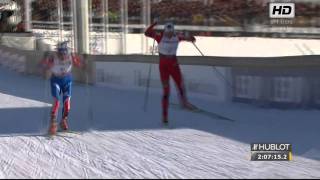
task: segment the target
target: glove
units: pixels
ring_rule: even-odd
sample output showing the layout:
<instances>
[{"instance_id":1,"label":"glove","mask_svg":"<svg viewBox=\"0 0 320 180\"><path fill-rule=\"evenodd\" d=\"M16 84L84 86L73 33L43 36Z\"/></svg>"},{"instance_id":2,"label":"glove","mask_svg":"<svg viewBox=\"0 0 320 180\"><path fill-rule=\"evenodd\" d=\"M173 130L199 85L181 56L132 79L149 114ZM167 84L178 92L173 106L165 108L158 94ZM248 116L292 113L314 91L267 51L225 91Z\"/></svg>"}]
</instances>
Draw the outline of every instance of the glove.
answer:
<instances>
[{"instance_id":1,"label":"glove","mask_svg":"<svg viewBox=\"0 0 320 180\"><path fill-rule=\"evenodd\" d=\"M191 36L190 39L190 41L194 43L195 41L196 43L196 38L193 36Z\"/></svg>"},{"instance_id":2,"label":"glove","mask_svg":"<svg viewBox=\"0 0 320 180\"><path fill-rule=\"evenodd\" d=\"M160 23L159 22L159 19L161 18L157 17L153 19L153 23L156 24Z\"/></svg>"},{"instance_id":3,"label":"glove","mask_svg":"<svg viewBox=\"0 0 320 180\"><path fill-rule=\"evenodd\" d=\"M50 79L51 75L52 75L51 71L47 70L45 70L45 78L46 80Z\"/></svg>"}]
</instances>

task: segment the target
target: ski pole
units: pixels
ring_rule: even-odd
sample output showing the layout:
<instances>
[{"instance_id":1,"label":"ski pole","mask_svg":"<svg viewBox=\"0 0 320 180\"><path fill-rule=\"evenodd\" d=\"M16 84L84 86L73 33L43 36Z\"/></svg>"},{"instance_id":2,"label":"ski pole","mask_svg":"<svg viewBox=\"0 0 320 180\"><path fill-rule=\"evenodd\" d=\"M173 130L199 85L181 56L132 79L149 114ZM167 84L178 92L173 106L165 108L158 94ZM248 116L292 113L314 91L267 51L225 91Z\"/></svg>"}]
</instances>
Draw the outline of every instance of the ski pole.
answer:
<instances>
[{"instance_id":1,"label":"ski pole","mask_svg":"<svg viewBox=\"0 0 320 180\"><path fill-rule=\"evenodd\" d=\"M144 107L143 108L145 113L147 111L147 107L149 94L149 89L151 76L152 64L149 64L149 69L147 83L145 94L145 98L143 99L145 99L144 103ZM154 54L155 39L153 42L152 50L151 51L153 56Z\"/></svg>"},{"instance_id":2,"label":"ski pole","mask_svg":"<svg viewBox=\"0 0 320 180\"><path fill-rule=\"evenodd\" d=\"M94 123L93 122L93 111L92 107L91 96L89 84L88 66L88 62L84 63L86 64L85 72L86 80L86 92L87 96L88 108L89 112L88 113L89 122L90 120L92 127ZM87 58L87 55L85 54L83 55L84 59L82 60L87 60L86 56Z\"/></svg>"},{"instance_id":3,"label":"ski pole","mask_svg":"<svg viewBox=\"0 0 320 180\"><path fill-rule=\"evenodd\" d=\"M218 70L215 66L212 66L212 67L217 74L229 85L232 90L234 87L227 79L223 74L219 71ZM192 43L202 56L205 56L202 52L194 42L192 42Z\"/></svg>"},{"instance_id":4,"label":"ski pole","mask_svg":"<svg viewBox=\"0 0 320 180\"><path fill-rule=\"evenodd\" d=\"M45 108L44 112L44 116L42 121L41 122L40 133L46 133L44 132L46 128L45 125L47 125L50 114L49 113L52 107L51 106L49 107L47 106L47 102L51 100L48 99L50 98L49 87L50 85L49 80L50 78L48 74L48 70L46 69L42 69L44 72L44 108ZM46 58L50 55L49 54L48 52L45 52L43 57ZM39 67L42 68L44 67Z\"/></svg>"},{"instance_id":5,"label":"ski pole","mask_svg":"<svg viewBox=\"0 0 320 180\"><path fill-rule=\"evenodd\" d=\"M49 115L50 107L47 106L47 102L49 99L49 90L48 92L49 85L49 81L45 73L44 84L44 108L45 108L44 112L44 116L42 121L41 122L40 133L45 133L43 132L45 128L45 124L49 123L47 122L49 118L48 119ZM49 108L49 112L48 110Z\"/></svg>"}]
</instances>

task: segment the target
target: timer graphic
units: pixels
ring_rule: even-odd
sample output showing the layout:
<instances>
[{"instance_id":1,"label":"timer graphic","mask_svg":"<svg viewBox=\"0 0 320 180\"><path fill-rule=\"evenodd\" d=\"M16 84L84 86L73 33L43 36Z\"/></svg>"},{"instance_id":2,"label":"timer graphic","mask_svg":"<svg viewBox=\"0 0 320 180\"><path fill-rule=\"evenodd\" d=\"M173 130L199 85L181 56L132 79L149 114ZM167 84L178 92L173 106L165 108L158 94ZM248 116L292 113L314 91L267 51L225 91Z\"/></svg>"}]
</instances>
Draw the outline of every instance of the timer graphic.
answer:
<instances>
[{"instance_id":1,"label":"timer graphic","mask_svg":"<svg viewBox=\"0 0 320 180\"><path fill-rule=\"evenodd\" d=\"M251 145L251 161L291 161L292 159L292 145L290 144L284 144L286 143L280 144L272 143L268 144L264 143L254 143L252 144Z\"/></svg>"}]
</instances>

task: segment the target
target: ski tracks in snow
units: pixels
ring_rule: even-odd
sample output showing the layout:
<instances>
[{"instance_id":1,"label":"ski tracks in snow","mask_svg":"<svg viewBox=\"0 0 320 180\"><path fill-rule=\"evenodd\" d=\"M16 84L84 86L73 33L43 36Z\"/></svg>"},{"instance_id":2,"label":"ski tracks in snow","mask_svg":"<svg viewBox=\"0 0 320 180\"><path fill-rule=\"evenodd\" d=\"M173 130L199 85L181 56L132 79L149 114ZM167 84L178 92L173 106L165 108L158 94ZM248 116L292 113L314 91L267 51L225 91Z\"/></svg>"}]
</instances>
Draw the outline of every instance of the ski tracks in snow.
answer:
<instances>
[{"instance_id":1,"label":"ski tracks in snow","mask_svg":"<svg viewBox=\"0 0 320 180\"><path fill-rule=\"evenodd\" d=\"M177 129L173 130L106 131L104 132L94 131L85 133L82 135L73 135L57 136L52 141L43 136L20 136L4 137L0 138L0 177L3 178L188 178L259 178L263 177L268 178L276 177L280 178L289 177L320 177L319 161L297 157L291 162L250 162L250 145L216 135L197 130L187 129Z\"/></svg>"}]
</instances>

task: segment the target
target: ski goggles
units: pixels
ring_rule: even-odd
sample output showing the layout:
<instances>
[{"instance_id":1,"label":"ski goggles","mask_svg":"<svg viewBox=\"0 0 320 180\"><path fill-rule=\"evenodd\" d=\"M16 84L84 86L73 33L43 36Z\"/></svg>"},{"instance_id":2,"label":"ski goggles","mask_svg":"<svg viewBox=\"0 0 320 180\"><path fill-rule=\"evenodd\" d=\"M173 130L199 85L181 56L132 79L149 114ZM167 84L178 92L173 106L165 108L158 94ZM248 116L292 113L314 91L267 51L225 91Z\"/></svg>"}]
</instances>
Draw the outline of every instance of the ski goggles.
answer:
<instances>
[{"instance_id":1,"label":"ski goggles","mask_svg":"<svg viewBox=\"0 0 320 180\"><path fill-rule=\"evenodd\" d=\"M167 32L174 32L174 25L170 23L169 23L165 25L165 27L164 31Z\"/></svg>"}]
</instances>

